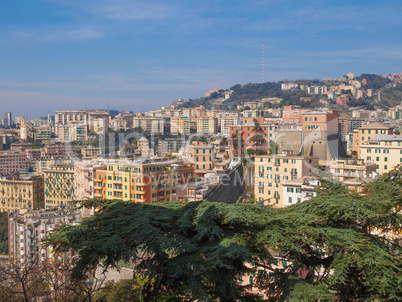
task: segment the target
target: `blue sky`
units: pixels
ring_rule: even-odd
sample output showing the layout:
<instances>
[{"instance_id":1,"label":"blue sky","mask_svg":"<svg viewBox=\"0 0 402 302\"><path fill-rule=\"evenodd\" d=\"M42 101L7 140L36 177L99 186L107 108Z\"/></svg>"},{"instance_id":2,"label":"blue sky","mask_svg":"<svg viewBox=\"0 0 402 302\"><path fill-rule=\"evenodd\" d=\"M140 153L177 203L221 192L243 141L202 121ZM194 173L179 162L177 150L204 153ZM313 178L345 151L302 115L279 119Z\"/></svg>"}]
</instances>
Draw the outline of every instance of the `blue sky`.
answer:
<instances>
[{"instance_id":1,"label":"blue sky","mask_svg":"<svg viewBox=\"0 0 402 302\"><path fill-rule=\"evenodd\" d=\"M164 1L91 0L13 0L0 3L0 112L11 111L14 116L23 115L30 118L65 109L110 108L139 111L166 105L179 98L198 98L211 88L228 88L236 84L261 82L261 60L262 44L265 44L265 81L276 81L285 79L337 77L347 73L400 73L402 69L402 6L401 0L389 1L286 1L252 1L188 1L174 0Z\"/></svg>"}]
</instances>

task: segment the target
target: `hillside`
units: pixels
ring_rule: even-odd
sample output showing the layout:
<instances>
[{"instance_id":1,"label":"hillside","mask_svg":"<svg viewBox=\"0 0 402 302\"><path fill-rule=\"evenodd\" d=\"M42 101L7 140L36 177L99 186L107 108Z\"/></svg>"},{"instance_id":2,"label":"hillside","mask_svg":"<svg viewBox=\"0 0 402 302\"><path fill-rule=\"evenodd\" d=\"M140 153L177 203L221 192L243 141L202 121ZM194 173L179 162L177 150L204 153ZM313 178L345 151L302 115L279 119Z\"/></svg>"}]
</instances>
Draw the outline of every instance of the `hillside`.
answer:
<instances>
[{"instance_id":1,"label":"hillside","mask_svg":"<svg viewBox=\"0 0 402 302\"><path fill-rule=\"evenodd\" d=\"M399 84L395 86L390 88L386 88L382 90L381 95L381 100L384 105L388 107L394 107L397 105L401 105L402 99L402 84Z\"/></svg>"},{"instance_id":2,"label":"hillside","mask_svg":"<svg viewBox=\"0 0 402 302\"><path fill-rule=\"evenodd\" d=\"M322 106L318 101L322 98L327 98L323 95L311 95L306 92L299 89L285 90L281 90L281 84L289 81L279 81L281 82L251 83L242 85L237 84L229 88L232 92L229 98L223 102L225 104L230 102L233 108L242 103L253 101L258 101L265 98L280 98L284 100L279 104L266 103L265 106L270 107L276 107L290 105L298 105L309 108L313 107ZM372 89L374 93L373 98L367 99L362 99L356 100L351 94L350 106L360 106L371 110L376 103L378 89L382 89L381 94L381 99L384 107L393 107L400 104L402 100L402 89L401 85L393 87L387 87L392 83L391 80L382 76L373 74L362 74L354 79L359 80L367 79L368 84L364 86L364 90ZM209 97L203 97L195 99L191 99L186 102L180 107L193 108L201 105L210 110L212 104L218 100L223 98L225 90L221 89L218 93L214 93ZM325 85L325 83L316 79L300 79L293 82L303 85ZM312 102L301 102L299 97L312 97ZM340 83L335 79L332 84L336 85ZM331 83L326 84L331 86Z\"/></svg>"}]
</instances>

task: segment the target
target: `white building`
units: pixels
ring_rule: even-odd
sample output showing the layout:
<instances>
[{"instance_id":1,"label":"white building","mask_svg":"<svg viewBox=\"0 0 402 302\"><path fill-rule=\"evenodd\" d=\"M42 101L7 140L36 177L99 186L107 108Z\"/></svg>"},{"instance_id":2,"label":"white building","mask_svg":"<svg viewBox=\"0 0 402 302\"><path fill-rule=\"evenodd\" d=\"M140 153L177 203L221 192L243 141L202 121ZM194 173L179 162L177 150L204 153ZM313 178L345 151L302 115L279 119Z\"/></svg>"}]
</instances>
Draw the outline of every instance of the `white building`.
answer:
<instances>
[{"instance_id":1,"label":"white building","mask_svg":"<svg viewBox=\"0 0 402 302\"><path fill-rule=\"evenodd\" d=\"M320 181L316 177L312 176L304 176L293 180L287 181L283 183L283 207L285 207L302 202L316 196L316 188L320 185Z\"/></svg>"},{"instance_id":2,"label":"white building","mask_svg":"<svg viewBox=\"0 0 402 302\"><path fill-rule=\"evenodd\" d=\"M46 261L53 262L56 257L53 250L53 247L44 245L42 241L46 238L47 234L56 227L62 224L74 225L80 223L80 213L68 212L60 208L56 210L44 210L15 212L9 215L8 228L9 226L9 250L10 262L21 267L26 267L39 262L37 261Z\"/></svg>"}]
</instances>

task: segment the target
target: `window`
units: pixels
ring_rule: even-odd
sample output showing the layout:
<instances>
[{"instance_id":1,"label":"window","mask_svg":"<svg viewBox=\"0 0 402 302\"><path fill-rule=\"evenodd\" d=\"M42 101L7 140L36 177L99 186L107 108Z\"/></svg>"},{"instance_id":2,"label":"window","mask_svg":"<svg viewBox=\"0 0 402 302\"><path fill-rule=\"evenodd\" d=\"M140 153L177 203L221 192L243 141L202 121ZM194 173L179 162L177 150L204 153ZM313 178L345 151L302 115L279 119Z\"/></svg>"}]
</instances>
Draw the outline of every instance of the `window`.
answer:
<instances>
[{"instance_id":1,"label":"window","mask_svg":"<svg viewBox=\"0 0 402 302\"><path fill-rule=\"evenodd\" d=\"M367 153L371 153L371 149L367 149Z\"/></svg>"},{"instance_id":2,"label":"window","mask_svg":"<svg viewBox=\"0 0 402 302\"><path fill-rule=\"evenodd\" d=\"M376 157L376 161L379 161L379 157Z\"/></svg>"},{"instance_id":3,"label":"window","mask_svg":"<svg viewBox=\"0 0 402 302\"><path fill-rule=\"evenodd\" d=\"M387 157L386 158L385 156L384 161L387 162Z\"/></svg>"},{"instance_id":4,"label":"window","mask_svg":"<svg viewBox=\"0 0 402 302\"><path fill-rule=\"evenodd\" d=\"M288 202L291 203L292 203L292 197L289 197Z\"/></svg>"},{"instance_id":5,"label":"window","mask_svg":"<svg viewBox=\"0 0 402 302\"><path fill-rule=\"evenodd\" d=\"M387 170L388 166L387 168L387 165L384 165L384 169Z\"/></svg>"}]
</instances>

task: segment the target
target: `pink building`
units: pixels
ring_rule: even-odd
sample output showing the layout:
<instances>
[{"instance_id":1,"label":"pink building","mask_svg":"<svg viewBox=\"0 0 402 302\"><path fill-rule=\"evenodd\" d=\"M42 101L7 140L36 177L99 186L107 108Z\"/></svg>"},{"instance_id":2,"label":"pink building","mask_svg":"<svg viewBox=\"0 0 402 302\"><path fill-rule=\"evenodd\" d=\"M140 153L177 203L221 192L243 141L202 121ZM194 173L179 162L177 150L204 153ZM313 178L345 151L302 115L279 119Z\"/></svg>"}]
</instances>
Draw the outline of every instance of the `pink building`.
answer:
<instances>
[{"instance_id":1,"label":"pink building","mask_svg":"<svg viewBox=\"0 0 402 302\"><path fill-rule=\"evenodd\" d=\"M29 169L30 167L30 162L27 157L25 153L21 153L13 152L7 151L9 152L1 152L0 155L0 175L10 175L19 172L24 169Z\"/></svg>"},{"instance_id":2,"label":"pink building","mask_svg":"<svg viewBox=\"0 0 402 302\"><path fill-rule=\"evenodd\" d=\"M336 104L337 104L341 106L347 106L347 105L349 101L349 95L345 94L344 95L338 96L336 99Z\"/></svg>"}]
</instances>

